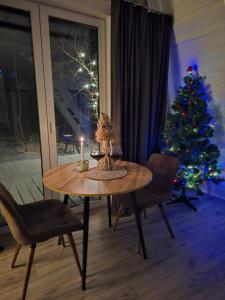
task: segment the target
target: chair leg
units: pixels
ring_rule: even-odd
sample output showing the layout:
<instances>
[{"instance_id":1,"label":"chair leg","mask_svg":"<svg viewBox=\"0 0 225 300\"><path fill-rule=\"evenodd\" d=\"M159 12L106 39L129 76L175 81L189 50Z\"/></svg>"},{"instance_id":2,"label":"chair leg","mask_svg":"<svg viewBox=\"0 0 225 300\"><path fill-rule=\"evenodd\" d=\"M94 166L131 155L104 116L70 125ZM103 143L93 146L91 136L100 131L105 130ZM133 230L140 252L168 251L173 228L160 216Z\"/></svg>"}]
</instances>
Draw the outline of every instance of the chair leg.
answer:
<instances>
[{"instance_id":1,"label":"chair leg","mask_svg":"<svg viewBox=\"0 0 225 300\"><path fill-rule=\"evenodd\" d=\"M141 248L140 237L138 237L138 254L141 255Z\"/></svg>"},{"instance_id":2,"label":"chair leg","mask_svg":"<svg viewBox=\"0 0 225 300\"><path fill-rule=\"evenodd\" d=\"M76 248L72 233L68 233L70 234L67 234L68 239L74 255L77 266L81 277L82 277L82 271L80 263L78 254Z\"/></svg>"},{"instance_id":3,"label":"chair leg","mask_svg":"<svg viewBox=\"0 0 225 300\"><path fill-rule=\"evenodd\" d=\"M36 244L32 245L31 245L30 249L30 253L28 261L26 274L23 290L22 299L25 300L27 291L28 284L29 282L30 274L32 266L34 254L35 252Z\"/></svg>"},{"instance_id":4,"label":"chair leg","mask_svg":"<svg viewBox=\"0 0 225 300\"><path fill-rule=\"evenodd\" d=\"M65 249L65 241L63 235L60 235L58 239L58 245L62 245ZM69 196L70 195L66 194L65 193L63 203L64 205L68 205L69 197Z\"/></svg>"},{"instance_id":5,"label":"chair leg","mask_svg":"<svg viewBox=\"0 0 225 300\"><path fill-rule=\"evenodd\" d=\"M141 245L140 236L138 236L138 255L141 255ZM139 213L140 217L141 220L142 215L142 211L140 211ZM146 208L144 211L143 209L143 212L147 213L146 212ZM145 218L145 215L144 216Z\"/></svg>"},{"instance_id":6,"label":"chair leg","mask_svg":"<svg viewBox=\"0 0 225 300\"><path fill-rule=\"evenodd\" d=\"M158 204L160 210L162 214L164 220L166 224L172 239L175 239L175 237L171 226L168 219L163 206L160 202L160 204Z\"/></svg>"},{"instance_id":7,"label":"chair leg","mask_svg":"<svg viewBox=\"0 0 225 300\"><path fill-rule=\"evenodd\" d=\"M114 233L117 229L118 224L120 217L122 209L122 204L120 204L118 212L116 218L115 223L113 227L113 228Z\"/></svg>"},{"instance_id":8,"label":"chair leg","mask_svg":"<svg viewBox=\"0 0 225 300\"><path fill-rule=\"evenodd\" d=\"M108 214L108 224L110 228L112 226L111 217L111 200L110 196L107 196L107 200Z\"/></svg>"},{"instance_id":9,"label":"chair leg","mask_svg":"<svg viewBox=\"0 0 225 300\"><path fill-rule=\"evenodd\" d=\"M144 218L146 221L147 217L147 209L145 209L147 208L143 209Z\"/></svg>"},{"instance_id":10,"label":"chair leg","mask_svg":"<svg viewBox=\"0 0 225 300\"><path fill-rule=\"evenodd\" d=\"M65 248L65 242L63 234L61 237L61 242L63 247Z\"/></svg>"},{"instance_id":11,"label":"chair leg","mask_svg":"<svg viewBox=\"0 0 225 300\"><path fill-rule=\"evenodd\" d=\"M63 234L62 236L61 234L58 238L58 245L62 245L65 249L65 242Z\"/></svg>"},{"instance_id":12,"label":"chair leg","mask_svg":"<svg viewBox=\"0 0 225 300\"><path fill-rule=\"evenodd\" d=\"M21 244L18 243L16 248L14 256L11 264L11 268L14 268L15 266L16 260L18 256L19 252L21 248Z\"/></svg>"}]
</instances>

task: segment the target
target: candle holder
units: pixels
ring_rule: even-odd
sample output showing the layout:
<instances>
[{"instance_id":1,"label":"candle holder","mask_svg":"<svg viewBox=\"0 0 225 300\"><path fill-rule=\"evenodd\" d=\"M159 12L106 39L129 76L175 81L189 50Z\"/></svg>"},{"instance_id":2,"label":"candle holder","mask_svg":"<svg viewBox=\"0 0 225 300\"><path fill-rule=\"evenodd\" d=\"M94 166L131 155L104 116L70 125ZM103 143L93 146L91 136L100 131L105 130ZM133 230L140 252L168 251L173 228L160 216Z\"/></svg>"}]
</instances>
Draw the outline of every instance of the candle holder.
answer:
<instances>
[{"instance_id":1,"label":"candle holder","mask_svg":"<svg viewBox=\"0 0 225 300\"><path fill-rule=\"evenodd\" d=\"M89 160L81 160L77 162L77 170L81 172L86 171L89 169Z\"/></svg>"}]
</instances>

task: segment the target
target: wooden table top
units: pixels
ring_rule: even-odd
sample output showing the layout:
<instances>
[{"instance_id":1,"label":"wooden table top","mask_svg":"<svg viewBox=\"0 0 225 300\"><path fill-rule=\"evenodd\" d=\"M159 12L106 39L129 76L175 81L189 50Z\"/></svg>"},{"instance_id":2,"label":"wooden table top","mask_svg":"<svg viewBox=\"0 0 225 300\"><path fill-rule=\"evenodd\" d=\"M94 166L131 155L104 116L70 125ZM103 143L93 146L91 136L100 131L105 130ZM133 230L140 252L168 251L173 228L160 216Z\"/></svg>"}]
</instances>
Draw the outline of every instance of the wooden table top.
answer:
<instances>
[{"instance_id":1,"label":"wooden table top","mask_svg":"<svg viewBox=\"0 0 225 300\"><path fill-rule=\"evenodd\" d=\"M43 182L45 186L52 190L60 193L72 195L87 196L95 196L114 195L123 194L131 192L136 191L146 186L151 182L152 178L152 172L147 168L141 165L135 163L124 161L116 161L116 168L123 168L127 169L128 173L125 177L117 179L100 181L96 180L89 179L85 177L85 172L80 172L76 170L76 163L70 163L58 166L46 172L43 177Z\"/></svg>"}]
</instances>

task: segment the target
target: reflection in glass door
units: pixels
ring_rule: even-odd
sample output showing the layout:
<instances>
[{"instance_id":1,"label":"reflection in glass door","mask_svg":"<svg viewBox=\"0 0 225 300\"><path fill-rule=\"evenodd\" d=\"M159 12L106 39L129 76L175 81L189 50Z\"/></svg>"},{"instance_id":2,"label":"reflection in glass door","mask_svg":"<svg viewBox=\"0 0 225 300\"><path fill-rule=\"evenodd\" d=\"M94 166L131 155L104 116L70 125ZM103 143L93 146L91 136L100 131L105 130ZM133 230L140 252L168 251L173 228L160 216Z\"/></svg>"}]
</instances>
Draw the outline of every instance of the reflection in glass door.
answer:
<instances>
[{"instance_id":1,"label":"reflection in glass door","mask_svg":"<svg viewBox=\"0 0 225 300\"><path fill-rule=\"evenodd\" d=\"M80 160L79 147L80 149L80 138L84 136L85 144L85 158L89 159L90 152L95 138L95 132L102 99L106 99L105 94L105 41L104 22L98 19L70 12L43 6L41 6L40 14L41 18L41 30L43 50L43 58L45 67L46 97L48 100L47 106L49 126L50 158L52 167L58 164L69 162L74 162ZM70 199L76 203L81 202L76 199Z\"/></svg>"},{"instance_id":2,"label":"reflection in glass door","mask_svg":"<svg viewBox=\"0 0 225 300\"><path fill-rule=\"evenodd\" d=\"M0 5L0 180L10 191L17 202L21 204L34 201L43 198L42 173L40 146L39 121L37 99L32 37L30 12Z\"/></svg>"},{"instance_id":3,"label":"reflection in glass door","mask_svg":"<svg viewBox=\"0 0 225 300\"><path fill-rule=\"evenodd\" d=\"M104 22L98 19L70 12L53 9L49 7L41 6L41 30L43 45L43 56L45 68L46 96L48 99L48 116L50 131L49 142L50 140L50 152L51 166L67 162L76 161L80 159L79 151L80 141L80 136L84 137L85 145L86 158L88 158L95 138L95 131L101 103L103 98L105 99L105 78L102 80L105 69L105 40Z\"/></svg>"},{"instance_id":4,"label":"reflection in glass door","mask_svg":"<svg viewBox=\"0 0 225 300\"><path fill-rule=\"evenodd\" d=\"M85 149L88 154L90 153L90 146L93 142L99 108L99 94L98 55L98 29L95 27L75 22L65 20L54 17L49 17L49 27L51 54L52 69L54 100L56 135L58 163L63 163L68 161L75 160L79 157L79 137L84 136L86 141L86 145Z\"/></svg>"}]
</instances>

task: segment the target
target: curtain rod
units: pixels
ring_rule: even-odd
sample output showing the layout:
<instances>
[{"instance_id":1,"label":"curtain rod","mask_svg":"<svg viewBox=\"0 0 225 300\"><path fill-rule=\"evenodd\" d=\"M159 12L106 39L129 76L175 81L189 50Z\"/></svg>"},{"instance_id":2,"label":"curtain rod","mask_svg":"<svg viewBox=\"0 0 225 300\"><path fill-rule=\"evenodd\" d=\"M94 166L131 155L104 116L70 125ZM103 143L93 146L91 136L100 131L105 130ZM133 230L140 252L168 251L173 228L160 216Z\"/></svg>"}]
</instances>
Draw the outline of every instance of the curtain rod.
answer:
<instances>
[{"instance_id":1,"label":"curtain rod","mask_svg":"<svg viewBox=\"0 0 225 300\"><path fill-rule=\"evenodd\" d=\"M161 11L155 10L152 9L147 6L141 5L136 3L131 0L125 0L123 1L128 2L134 5L135 6L143 7L144 8L148 10L148 12L150 12L161 15L161 14L170 16L174 16L171 14L165 13Z\"/></svg>"}]
</instances>

